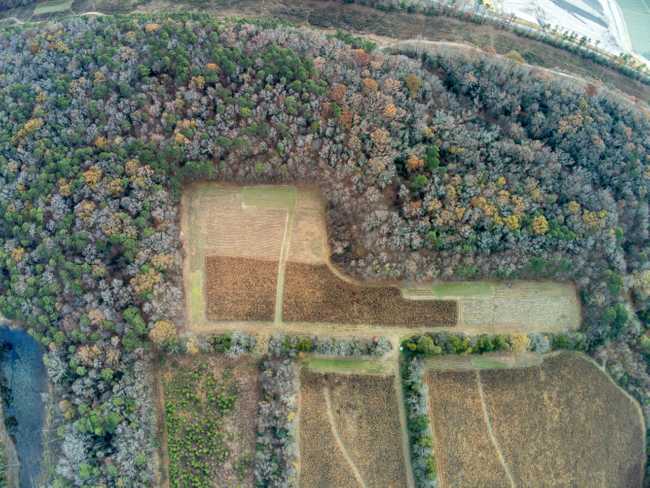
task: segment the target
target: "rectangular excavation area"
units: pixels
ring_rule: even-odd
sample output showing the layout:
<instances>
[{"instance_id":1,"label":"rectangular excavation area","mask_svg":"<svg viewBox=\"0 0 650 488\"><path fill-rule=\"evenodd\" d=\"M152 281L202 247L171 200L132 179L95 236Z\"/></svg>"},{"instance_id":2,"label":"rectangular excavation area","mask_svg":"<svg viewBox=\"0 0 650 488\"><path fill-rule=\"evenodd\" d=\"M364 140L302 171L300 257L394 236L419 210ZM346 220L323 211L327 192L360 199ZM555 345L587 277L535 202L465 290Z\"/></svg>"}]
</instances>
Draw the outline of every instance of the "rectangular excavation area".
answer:
<instances>
[{"instance_id":1,"label":"rectangular excavation area","mask_svg":"<svg viewBox=\"0 0 650 488\"><path fill-rule=\"evenodd\" d=\"M161 372L164 412L164 425L163 448L167 456L163 456L163 462L167 460L168 479L170 488L182 488L193 486L216 488L251 488L255 486L253 473L255 449L257 408L259 399L259 383L257 362L248 358L229 359L221 355L207 356L194 356L169 357Z\"/></svg>"},{"instance_id":2,"label":"rectangular excavation area","mask_svg":"<svg viewBox=\"0 0 650 488\"><path fill-rule=\"evenodd\" d=\"M255 259L212 256L206 258L206 272L207 278L206 289L207 319L218 321L272 321L274 317L276 293L276 286L278 266L278 262Z\"/></svg>"},{"instance_id":3,"label":"rectangular excavation area","mask_svg":"<svg viewBox=\"0 0 650 488\"><path fill-rule=\"evenodd\" d=\"M324 374L311 372L304 368L301 373L300 412L300 487L373 488L400 488L406 486L406 478L399 412L393 378L373 375Z\"/></svg>"},{"instance_id":4,"label":"rectangular excavation area","mask_svg":"<svg viewBox=\"0 0 650 488\"><path fill-rule=\"evenodd\" d=\"M283 308L283 320L290 322L309 322L403 326L407 327L452 326L456 325L457 305L455 301L426 300L407 300L402 297L399 288L393 287L366 286L349 282L334 274L326 264L310 264L290 262L286 265Z\"/></svg>"},{"instance_id":5,"label":"rectangular excavation area","mask_svg":"<svg viewBox=\"0 0 650 488\"><path fill-rule=\"evenodd\" d=\"M461 488L471 486L544 488L549 487L602 487L641 488L643 477L645 434L640 406L589 359L574 353L546 356L541 366L517 369L455 372L430 372L428 377L431 410L436 440L435 452L440 482L444 487Z\"/></svg>"}]
</instances>

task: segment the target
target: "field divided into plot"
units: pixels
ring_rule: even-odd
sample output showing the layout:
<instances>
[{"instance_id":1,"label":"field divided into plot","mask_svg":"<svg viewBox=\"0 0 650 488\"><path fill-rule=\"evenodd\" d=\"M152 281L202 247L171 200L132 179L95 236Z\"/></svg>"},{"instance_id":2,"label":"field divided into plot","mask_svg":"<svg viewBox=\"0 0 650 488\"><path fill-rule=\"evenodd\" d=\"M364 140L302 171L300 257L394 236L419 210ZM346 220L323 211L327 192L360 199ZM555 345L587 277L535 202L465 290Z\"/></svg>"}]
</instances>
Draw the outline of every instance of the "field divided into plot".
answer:
<instances>
[{"instance_id":1,"label":"field divided into plot","mask_svg":"<svg viewBox=\"0 0 650 488\"><path fill-rule=\"evenodd\" d=\"M173 488L183 488L194 486L217 488L246 488L254 486L253 467L255 448L255 426L259 396L258 365L251 359L232 360L221 356L186 356L182 357L169 357L161 372L164 413L164 425L167 443L164 447L169 461L168 470L168 487Z\"/></svg>"},{"instance_id":2,"label":"field divided into plot","mask_svg":"<svg viewBox=\"0 0 650 488\"><path fill-rule=\"evenodd\" d=\"M301 454L300 487L374 488L401 488L406 486L406 472L404 454L402 450L400 420L394 381L391 376L316 373L304 367L301 374L300 441Z\"/></svg>"},{"instance_id":3,"label":"field divided into plot","mask_svg":"<svg viewBox=\"0 0 650 488\"><path fill-rule=\"evenodd\" d=\"M486 332L497 331L539 331L552 332L578 329L581 322L580 303L574 285L566 283L550 282L515 281L511 283L483 282L462 282L436 283L430 286L418 286L401 290L404 296L411 299L424 301L432 299L445 300L454 300L458 302L458 326L479 329Z\"/></svg>"},{"instance_id":4,"label":"field divided into plot","mask_svg":"<svg viewBox=\"0 0 650 488\"><path fill-rule=\"evenodd\" d=\"M589 360L575 353L563 353L546 358L541 366L517 369L461 371L431 371L428 376L431 414L436 438L436 457L440 479L444 487L499 486L554 487L641 488L644 453L644 425L638 405Z\"/></svg>"}]
</instances>

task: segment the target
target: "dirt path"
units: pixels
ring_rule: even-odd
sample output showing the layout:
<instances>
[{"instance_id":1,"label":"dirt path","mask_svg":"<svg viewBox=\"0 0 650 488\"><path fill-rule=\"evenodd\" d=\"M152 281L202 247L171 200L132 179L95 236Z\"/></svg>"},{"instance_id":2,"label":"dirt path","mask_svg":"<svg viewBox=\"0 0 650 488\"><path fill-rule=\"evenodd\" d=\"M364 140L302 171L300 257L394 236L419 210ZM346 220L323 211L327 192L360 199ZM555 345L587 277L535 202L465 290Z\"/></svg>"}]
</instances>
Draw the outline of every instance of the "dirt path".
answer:
<instances>
[{"instance_id":1,"label":"dirt path","mask_svg":"<svg viewBox=\"0 0 650 488\"><path fill-rule=\"evenodd\" d=\"M328 387L323 387L323 394L325 401L327 415L332 433L343 456L346 460L349 466L361 488L367 488L367 487L358 469L354 463L347 450L338 433L334 416L332 409L330 393Z\"/></svg>"},{"instance_id":2,"label":"dirt path","mask_svg":"<svg viewBox=\"0 0 650 488\"><path fill-rule=\"evenodd\" d=\"M158 474L157 486L161 488L170 488L169 471L169 457L167 449L168 443L167 431L165 421L165 407L163 386L162 382L161 371L155 371L153 375L153 381L154 397L157 404L158 415L157 419L158 427L158 435L161 440L158 452L160 463L160 468Z\"/></svg>"},{"instance_id":3,"label":"dirt path","mask_svg":"<svg viewBox=\"0 0 650 488\"><path fill-rule=\"evenodd\" d=\"M494 447L499 460L507 476L509 482L512 488L517 488L517 486L497 440L494 434L486 403L479 369L475 373L479 395L483 412L484 422L485 422L489 437Z\"/></svg>"},{"instance_id":4,"label":"dirt path","mask_svg":"<svg viewBox=\"0 0 650 488\"><path fill-rule=\"evenodd\" d=\"M290 248L290 244L293 233L293 227L295 216L295 208L290 208L287 212L283 237L278 265L278 270L276 286L275 315L274 313L274 325L278 326L282 324L282 317L285 279L286 266Z\"/></svg>"}]
</instances>

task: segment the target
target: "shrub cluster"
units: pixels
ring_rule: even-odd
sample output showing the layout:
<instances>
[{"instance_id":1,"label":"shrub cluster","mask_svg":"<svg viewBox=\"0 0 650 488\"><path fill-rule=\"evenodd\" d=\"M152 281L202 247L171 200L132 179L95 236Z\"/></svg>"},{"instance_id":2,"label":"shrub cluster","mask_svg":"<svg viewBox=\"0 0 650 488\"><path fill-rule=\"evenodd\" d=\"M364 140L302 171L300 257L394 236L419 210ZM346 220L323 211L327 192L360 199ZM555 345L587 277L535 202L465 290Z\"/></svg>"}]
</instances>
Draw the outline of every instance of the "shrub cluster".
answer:
<instances>
[{"instance_id":1,"label":"shrub cluster","mask_svg":"<svg viewBox=\"0 0 650 488\"><path fill-rule=\"evenodd\" d=\"M230 333L210 335L189 334L185 334L173 340L164 343L162 349L167 352L174 354L222 353L229 357L237 357L242 354L249 353L253 351L257 343L256 337L239 331Z\"/></svg>"},{"instance_id":2,"label":"shrub cluster","mask_svg":"<svg viewBox=\"0 0 650 488\"><path fill-rule=\"evenodd\" d=\"M255 460L255 481L257 487L278 488L289 488L297 486L296 473L297 445L296 441L297 429L296 413L297 409L298 378L297 369L295 363L288 359L268 359L262 363L262 368L260 379L262 391L257 420L257 450Z\"/></svg>"},{"instance_id":3,"label":"shrub cluster","mask_svg":"<svg viewBox=\"0 0 650 488\"><path fill-rule=\"evenodd\" d=\"M278 334L271 337L269 341L268 352L272 357L295 357L300 353L311 353L332 356L350 357L367 356L383 356L392 349L392 345L386 337L364 338L343 338L312 336L302 336Z\"/></svg>"}]
</instances>

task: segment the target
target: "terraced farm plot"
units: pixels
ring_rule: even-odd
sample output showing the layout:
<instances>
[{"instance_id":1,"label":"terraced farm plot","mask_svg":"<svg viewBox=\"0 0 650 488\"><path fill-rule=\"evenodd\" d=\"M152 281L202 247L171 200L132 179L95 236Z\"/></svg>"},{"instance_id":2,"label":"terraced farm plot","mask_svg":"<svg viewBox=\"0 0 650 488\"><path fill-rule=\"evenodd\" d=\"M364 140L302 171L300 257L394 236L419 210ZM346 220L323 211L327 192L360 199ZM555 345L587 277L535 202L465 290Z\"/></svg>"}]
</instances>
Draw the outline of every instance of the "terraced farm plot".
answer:
<instances>
[{"instance_id":1,"label":"terraced farm plot","mask_svg":"<svg viewBox=\"0 0 650 488\"><path fill-rule=\"evenodd\" d=\"M581 322L580 304L574 285L565 283L546 282L516 281L508 284L492 282L461 282L437 283L431 286L420 286L403 290L404 296L416 300L440 299L459 300L459 320L458 325L486 332L523 330L551 332L578 329Z\"/></svg>"},{"instance_id":2,"label":"terraced farm plot","mask_svg":"<svg viewBox=\"0 0 650 488\"><path fill-rule=\"evenodd\" d=\"M273 261L265 261L256 259L213 256L206 258L206 273L207 317L211 320L220 320L272 321L274 317L278 263Z\"/></svg>"},{"instance_id":3,"label":"terraced farm plot","mask_svg":"<svg viewBox=\"0 0 650 488\"><path fill-rule=\"evenodd\" d=\"M541 366L522 369L503 369L496 371L430 372L428 377L433 425L437 439L436 454L440 479L443 486L454 487L491 486L560 487L641 488L644 457L644 427L639 406L613 383L610 378L589 360L573 352L547 357Z\"/></svg>"},{"instance_id":4,"label":"terraced farm plot","mask_svg":"<svg viewBox=\"0 0 650 488\"><path fill-rule=\"evenodd\" d=\"M362 286L343 280L333 273L328 266L297 263L287 263L284 292L283 319L290 322L317 322L353 324L394 325L412 327L439 326L452 326L456 324L456 302L432 300L420 301L410 301L403 298L398 288L392 287Z\"/></svg>"},{"instance_id":5,"label":"terraced farm plot","mask_svg":"<svg viewBox=\"0 0 650 488\"><path fill-rule=\"evenodd\" d=\"M300 476L300 487L373 488L401 488L406 486L405 458L402 450L401 435L397 397L392 377L370 375L328 374L314 373L303 367L301 375L300 440L301 459Z\"/></svg>"},{"instance_id":6,"label":"terraced farm plot","mask_svg":"<svg viewBox=\"0 0 650 488\"><path fill-rule=\"evenodd\" d=\"M253 468L255 448L255 427L259 390L257 365L249 359L231 360L221 356L171 357L161 374L164 399L164 414L167 444L166 450L169 461L168 478L170 488L184 488L190 486L209 486L215 488L254 487Z\"/></svg>"}]
</instances>

